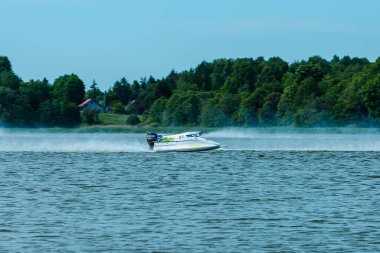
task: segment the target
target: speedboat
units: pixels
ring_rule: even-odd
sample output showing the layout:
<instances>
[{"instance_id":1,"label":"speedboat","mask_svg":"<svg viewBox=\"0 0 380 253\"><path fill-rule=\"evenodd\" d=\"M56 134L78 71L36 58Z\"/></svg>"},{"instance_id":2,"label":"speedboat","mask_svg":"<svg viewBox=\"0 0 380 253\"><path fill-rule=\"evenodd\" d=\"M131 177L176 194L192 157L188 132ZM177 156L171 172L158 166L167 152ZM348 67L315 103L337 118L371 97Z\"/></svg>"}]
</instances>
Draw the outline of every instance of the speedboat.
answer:
<instances>
[{"instance_id":1,"label":"speedboat","mask_svg":"<svg viewBox=\"0 0 380 253\"><path fill-rule=\"evenodd\" d=\"M165 134L160 134L153 132L147 132L146 139L148 143L150 150L155 151L177 151L181 152L200 151L204 151L208 150L217 149L220 147L220 144L206 139L201 137L200 138L201 132L186 132L178 134L169 135Z\"/></svg>"}]
</instances>

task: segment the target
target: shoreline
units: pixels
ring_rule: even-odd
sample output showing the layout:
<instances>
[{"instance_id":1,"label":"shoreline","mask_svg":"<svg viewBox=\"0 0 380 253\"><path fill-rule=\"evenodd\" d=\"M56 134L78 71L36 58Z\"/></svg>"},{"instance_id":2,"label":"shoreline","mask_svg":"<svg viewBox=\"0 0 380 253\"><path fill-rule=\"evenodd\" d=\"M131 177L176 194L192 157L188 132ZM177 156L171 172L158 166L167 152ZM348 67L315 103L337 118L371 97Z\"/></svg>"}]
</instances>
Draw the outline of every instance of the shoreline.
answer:
<instances>
[{"instance_id":1,"label":"shoreline","mask_svg":"<svg viewBox=\"0 0 380 253\"><path fill-rule=\"evenodd\" d=\"M11 132L33 132L70 133L145 133L151 131L163 133L174 133L192 131L201 131L205 133L214 132L230 132L239 131L248 133L250 132L267 134L284 133L290 134L294 133L311 134L380 134L380 128L372 127L296 127L215 127L187 126L171 126L167 127L161 126L142 126L120 125L83 125L72 128L55 127L47 128L49 127L34 128L8 127L0 126L0 131Z\"/></svg>"}]
</instances>

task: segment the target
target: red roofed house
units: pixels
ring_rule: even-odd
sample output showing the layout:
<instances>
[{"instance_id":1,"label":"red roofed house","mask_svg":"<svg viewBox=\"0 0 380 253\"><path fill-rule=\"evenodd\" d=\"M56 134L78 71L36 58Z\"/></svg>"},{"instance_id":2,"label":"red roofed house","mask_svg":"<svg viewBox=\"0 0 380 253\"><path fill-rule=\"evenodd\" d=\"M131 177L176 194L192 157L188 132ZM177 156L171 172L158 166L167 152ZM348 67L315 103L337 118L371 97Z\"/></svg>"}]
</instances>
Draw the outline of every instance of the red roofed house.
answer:
<instances>
[{"instance_id":1,"label":"red roofed house","mask_svg":"<svg viewBox=\"0 0 380 253\"><path fill-rule=\"evenodd\" d=\"M97 109L101 112L104 112L104 107L97 103L91 99L86 99L84 102L77 106L82 110L87 109Z\"/></svg>"}]
</instances>

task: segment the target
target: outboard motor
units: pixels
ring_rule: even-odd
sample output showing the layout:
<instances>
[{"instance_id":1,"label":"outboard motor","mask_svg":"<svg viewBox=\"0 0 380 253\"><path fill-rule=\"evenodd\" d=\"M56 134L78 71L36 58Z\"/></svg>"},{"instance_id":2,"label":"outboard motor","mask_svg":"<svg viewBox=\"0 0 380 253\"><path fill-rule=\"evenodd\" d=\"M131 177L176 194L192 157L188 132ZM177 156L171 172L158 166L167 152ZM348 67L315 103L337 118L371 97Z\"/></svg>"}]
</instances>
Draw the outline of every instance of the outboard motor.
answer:
<instances>
[{"instance_id":1,"label":"outboard motor","mask_svg":"<svg viewBox=\"0 0 380 253\"><path fill-rule=\"evenodd\" d=\"M154 144L155 143L157 142L157 134L154 132L148 132L146 136L146 139L149 146L150 150L153 150Z\"/></svg>"}]
</instances>

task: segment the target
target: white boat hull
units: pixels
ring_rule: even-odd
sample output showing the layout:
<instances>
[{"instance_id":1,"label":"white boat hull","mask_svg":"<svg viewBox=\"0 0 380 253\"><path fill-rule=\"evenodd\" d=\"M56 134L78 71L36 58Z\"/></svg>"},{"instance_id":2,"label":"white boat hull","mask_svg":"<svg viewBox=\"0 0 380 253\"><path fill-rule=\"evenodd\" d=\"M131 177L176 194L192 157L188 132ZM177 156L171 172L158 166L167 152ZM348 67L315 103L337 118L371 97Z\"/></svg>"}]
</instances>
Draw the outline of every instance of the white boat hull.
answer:
<instances>
[{"instance_id":1,"label":"white boat hull","mask_svg":"<svg viewBox=\"0 0 380 253\"><path fill-rule=\"evenodd\" d=\"M217 143L212 141L192 141L188 140L190 141L167 142L160 143L156 143L153 148L153 151L160 152L174 151L181 152L186 152L205 151L209 150L218 149L221 145Z\"/></svg>"}]
</instances>

